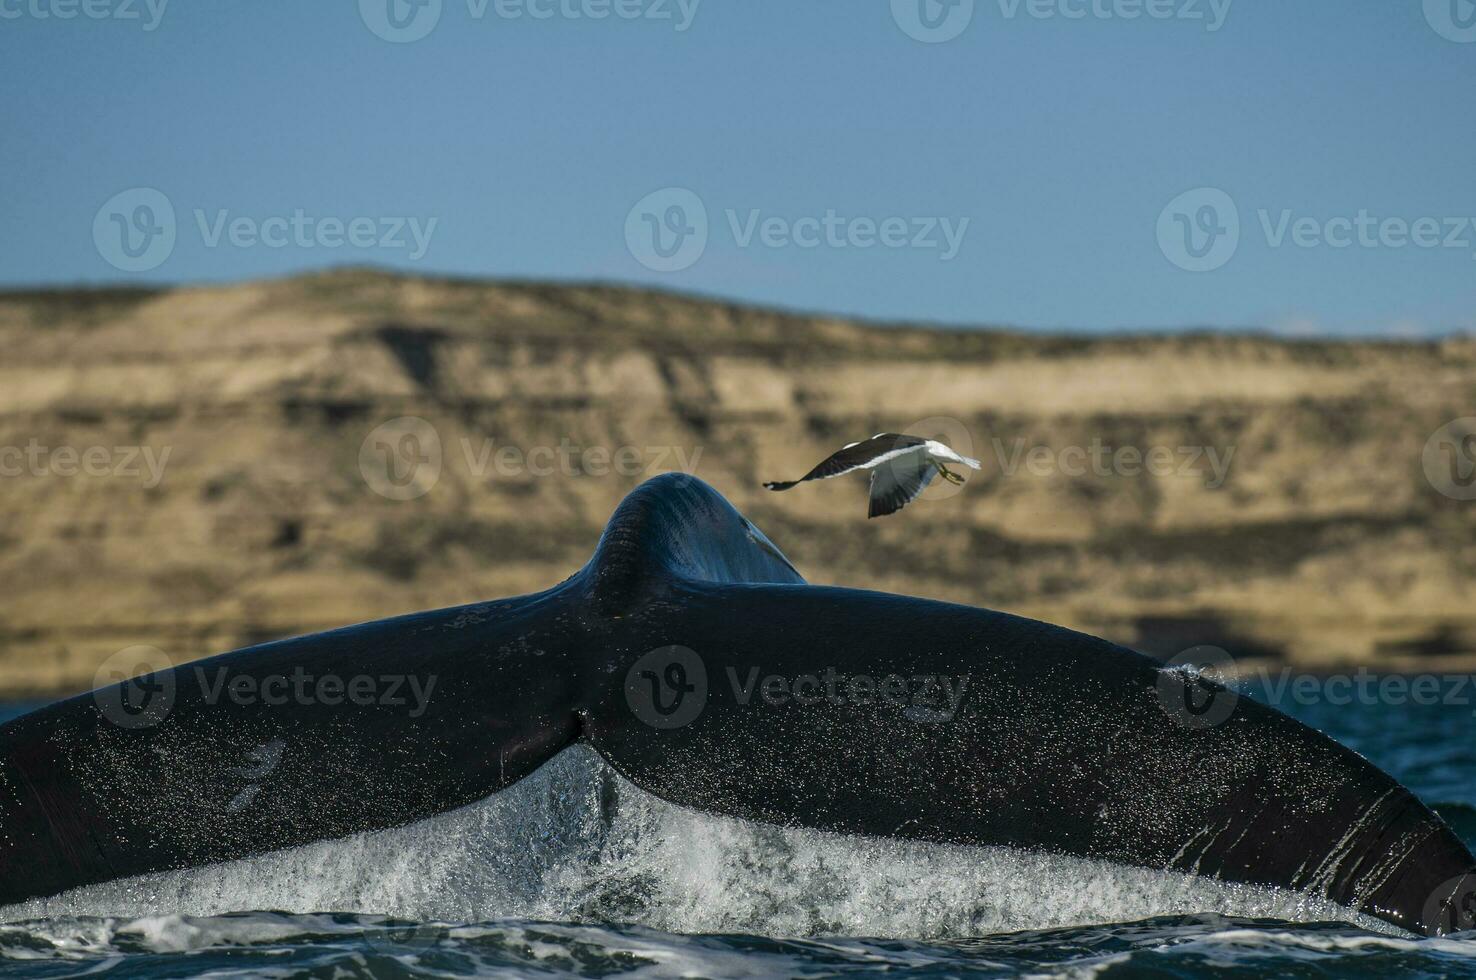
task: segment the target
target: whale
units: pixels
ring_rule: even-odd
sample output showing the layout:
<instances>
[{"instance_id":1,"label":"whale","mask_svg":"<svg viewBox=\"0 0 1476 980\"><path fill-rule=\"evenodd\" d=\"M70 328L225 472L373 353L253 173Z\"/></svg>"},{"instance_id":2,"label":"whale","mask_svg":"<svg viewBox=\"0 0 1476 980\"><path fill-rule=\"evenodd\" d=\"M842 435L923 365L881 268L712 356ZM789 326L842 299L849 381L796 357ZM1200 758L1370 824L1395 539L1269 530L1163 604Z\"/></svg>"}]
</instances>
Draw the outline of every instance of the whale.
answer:
<instances>
[{"instance_id":1,"label":"whale","mask_svg":"<svg viewBox=\"0 0 1476 980\"><path fill-rule=\"evenodd\" d=\"M618 505L585 566L545 592L384 619L155 669L34 710L0 726L0 906L151 872L191 868L408 824L481 800L522 780L567 748L584 743L635 786L674 805L765 824L943 844L1010 847L1308 893L1415 934L1440 935L1476 927L1476 859L1447 825L1395 779L1332 739L1197 672L1177 669L1100 638L999 611L885 593L809 584L775 544L705 481L669 473L641 483Z\"/></svg>"}]
</instances>

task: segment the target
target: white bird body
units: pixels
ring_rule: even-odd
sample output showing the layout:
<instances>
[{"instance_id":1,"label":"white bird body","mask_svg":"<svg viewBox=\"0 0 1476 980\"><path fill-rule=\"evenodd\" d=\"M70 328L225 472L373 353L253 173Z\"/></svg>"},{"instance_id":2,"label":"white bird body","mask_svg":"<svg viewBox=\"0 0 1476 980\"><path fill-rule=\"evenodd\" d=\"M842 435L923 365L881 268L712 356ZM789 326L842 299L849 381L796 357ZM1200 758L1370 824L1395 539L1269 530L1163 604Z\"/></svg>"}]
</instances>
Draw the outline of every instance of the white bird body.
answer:
<instances>
[{"instance_id":1,"label":"white bird body","mask_svg":"<svg viewBox=\"0 0 1476 980\"><path fill-rule=\"evenodd\" d=\"M915 436L893 433L880 433L868 439L846 445L798 480L764 483L769 490L781 491L810 480L829 478L858 470L871 470L869 517L884 516L895 512L918 497L934 477L941 474L950 482L961 485L963 478L946 468L946 463L955 463L977 470L981 467L979 461L959 454L941 442Z\"/></svg>"}]
</instances>

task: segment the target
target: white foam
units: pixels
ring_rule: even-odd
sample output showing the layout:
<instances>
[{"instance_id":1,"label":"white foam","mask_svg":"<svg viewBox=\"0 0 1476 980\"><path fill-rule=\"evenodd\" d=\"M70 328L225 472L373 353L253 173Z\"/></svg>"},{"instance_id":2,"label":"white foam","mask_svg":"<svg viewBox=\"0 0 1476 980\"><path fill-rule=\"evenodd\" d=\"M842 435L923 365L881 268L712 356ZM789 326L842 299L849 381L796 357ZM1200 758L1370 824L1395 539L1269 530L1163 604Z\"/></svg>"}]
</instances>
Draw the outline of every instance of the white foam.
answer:
<instances>
[{"instance_id":1,"label":"white foam","mask_svg":"<svg viewBox=\"0 0 1476 980\"><path fill-rule=\"evenodd\" d=\"M1011 849L931 845L771 827L692 811L657 800L619 777L590 749L571 748L521 783L484 801L417 824L193 870L151 875L89 887L0 910L0 921L75 916L131 916L134 930L157 929L149 944L194 943L208 939L181 933L190 926L179 918L248 910L381 913L407 919L472 922L515 917L566 922L624 921L674 932L746 932L759 934L945 937L1141 919L1157 915L1207 912L1298 921L1342 920L1390 933L1390 926L1304 894L1216 882L1205 878Z\"/></svg>"}]
</instances>

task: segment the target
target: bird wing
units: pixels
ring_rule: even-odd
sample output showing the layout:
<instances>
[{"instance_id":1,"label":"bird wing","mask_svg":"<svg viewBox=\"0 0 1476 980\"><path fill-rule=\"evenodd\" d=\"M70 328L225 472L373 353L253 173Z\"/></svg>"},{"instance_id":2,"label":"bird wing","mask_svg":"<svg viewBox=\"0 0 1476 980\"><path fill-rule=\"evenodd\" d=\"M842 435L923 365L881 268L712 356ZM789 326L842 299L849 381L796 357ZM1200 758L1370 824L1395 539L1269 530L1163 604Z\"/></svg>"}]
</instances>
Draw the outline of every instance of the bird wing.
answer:
<instances>
[{"instance_id":1,"label":"bird wing","mask_svg":"<svg viewBox=\"0 0 1476 980\"><path fill-rule=\"evenodd\" d=\"M926 451L916 451L890 460L872 470L868 518L891 515L919 496L938 472L937 465Z\"/></svg>"},{"instance_id":2,"label":"bird wing","mask_svg":"<svg viewBox=\"0 0 1476 980\"><path fill-rule=\"evenodd\" d=\"M833 477L859 469L873 466L925 448L926 440L915 436L893 433L880 433L868 439L846 445L816 466L799 480L768 482L762 484L768 489L777 491L786 490L802 482Z\"/></svg>"}]
</instances>

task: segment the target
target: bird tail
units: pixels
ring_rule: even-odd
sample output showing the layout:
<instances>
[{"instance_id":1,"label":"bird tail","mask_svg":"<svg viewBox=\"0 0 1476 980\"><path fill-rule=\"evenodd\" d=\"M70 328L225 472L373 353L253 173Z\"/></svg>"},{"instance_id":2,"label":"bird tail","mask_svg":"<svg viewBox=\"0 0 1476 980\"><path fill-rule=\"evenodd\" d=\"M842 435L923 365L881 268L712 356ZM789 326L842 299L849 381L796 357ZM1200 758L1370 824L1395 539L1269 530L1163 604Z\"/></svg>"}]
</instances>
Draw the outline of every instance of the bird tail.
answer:
<instances>
[{"instance_id":1,"label":"bird tail","mask_svg":"<svg viewBox=\"0 0 1476 980\"><path fill-rule=\"evenodd\" d=\"M970 468L976 470L981 470L981 464L979 460L967 457L960 456L961 461Z\"/></svg>"},{"instance_id":2,"label":"bird tail","mask_svg":"<svg viewBox=\"0 0 1476 980\"><path fill-rule=\"evenodd\" d=\"M802 481L795 481L775 481L762 483L764 487L772 491L783 491L792 488Z\"/></svg>"}]
</instances>

